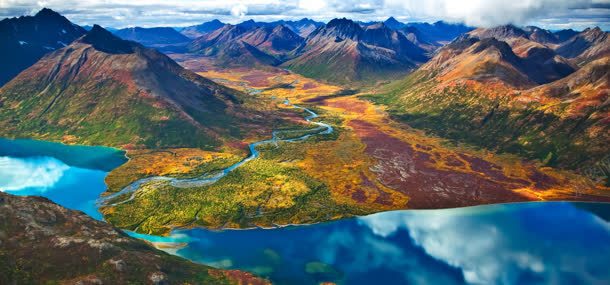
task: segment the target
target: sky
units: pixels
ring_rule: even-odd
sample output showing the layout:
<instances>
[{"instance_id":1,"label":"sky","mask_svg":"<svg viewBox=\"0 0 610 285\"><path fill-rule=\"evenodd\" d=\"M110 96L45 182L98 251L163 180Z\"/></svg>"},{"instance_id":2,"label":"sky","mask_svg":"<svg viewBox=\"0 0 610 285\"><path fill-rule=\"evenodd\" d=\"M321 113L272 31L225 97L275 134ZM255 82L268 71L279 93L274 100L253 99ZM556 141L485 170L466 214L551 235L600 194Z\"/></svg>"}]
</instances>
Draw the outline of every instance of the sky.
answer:
<instances>
[{"instance_id":1,"label":"sky","mask_svg":"<svg viewBox=\"0 0 610 285\"><path fill-rule=\"evenodd\" d=\"M0 0L0 18L34 14L44 6L59 12L74 22L81 25L99 24L106 27L120 28L138 26L146 27L161 26L169 26L176 27L194 25L214 19L229 23L236 23L250 19L258 21L295 20L305 17L325 22L333 18L342 17L364 21L386 20L390 15L404 22L434 22L440 20L455 23L463 23L477 27L488 27L512 23L519 26L534 25L553 30L572 28L580 30L587 27L598 26L605 30L610 30L610 0L424 0L248 0L129 0Z\"/></svg>"}]
</instances>

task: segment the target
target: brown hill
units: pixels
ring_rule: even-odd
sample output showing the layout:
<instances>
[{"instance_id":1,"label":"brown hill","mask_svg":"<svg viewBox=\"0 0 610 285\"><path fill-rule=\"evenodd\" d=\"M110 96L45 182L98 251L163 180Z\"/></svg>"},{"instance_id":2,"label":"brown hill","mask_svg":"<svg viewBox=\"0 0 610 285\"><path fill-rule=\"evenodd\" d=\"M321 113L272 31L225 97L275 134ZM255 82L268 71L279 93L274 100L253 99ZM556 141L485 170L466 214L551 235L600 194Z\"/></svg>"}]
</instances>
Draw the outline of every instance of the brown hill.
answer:
<instances>
[{"instance_id":1,"label":"brown hill","mask_svg":"<svg viewBox=\"0 0 610 285\"><path fill-rule=\"evenodd\" d=\"M248 112L242 109L240 103L244 97L239 92L226 88L185 69L163 54L130 41L121 40L99 26L94 26L90 32L72 44L48 55L0 89L0 129L3 136L26 136L59 140L69 137L80 143L116 146L135 146L158 147L183 146L210 148L218 145L223 138L239 136L239 123L246 121L245 117Z\"/></svg>"}]
</instances>

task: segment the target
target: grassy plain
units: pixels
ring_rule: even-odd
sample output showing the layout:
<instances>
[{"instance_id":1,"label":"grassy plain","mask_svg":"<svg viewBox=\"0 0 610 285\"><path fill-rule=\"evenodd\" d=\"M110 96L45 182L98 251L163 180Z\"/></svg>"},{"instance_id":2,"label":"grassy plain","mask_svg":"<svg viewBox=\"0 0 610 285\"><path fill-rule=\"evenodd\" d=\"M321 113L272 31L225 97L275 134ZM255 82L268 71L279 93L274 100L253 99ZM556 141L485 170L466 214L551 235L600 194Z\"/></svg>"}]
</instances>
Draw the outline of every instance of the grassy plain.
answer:
<instances>
[{"instance_id":1,"label":"grassy plain","mask_svg":"<svg viewBox=\"0 0 610 285\"><path fill-rule=\"evenodd\" d=\"M372 104L355 92L317 82L301 76L281 71L275 72L239 69L235 70L206 70L199 73L216 81L249 93L260 109L281 111L294 125L279 128L307 131L313 127L304 123L304 113L284 105L284 100L312 109L320 115L316 120L331 124L335 131L327 135L315 135L304 141L261 145L258 150L262 156L243 165L214 184L190 188L177 188L161 181L142 186L132 201L112 207L102 208L106 219L116 226L145 233L166 234L174 227L243 228L319 222L394 209L456 207L492 203L551 200L610 200L610 190L573 173L554 169L533 161L524 161L513 155L498 155L484 150L476 149L432 136L391 119L384 107ZM110 174L107 180L111 191L116 191L138 178L151 175L167 175L177 177L191 177L225 167L247 155L243 150L247 144L270 135L270 130L252 131L243 142L226 148L228 153L208 152L192 149L129 153L133 160Z\"/></svg>"}]
</instances>

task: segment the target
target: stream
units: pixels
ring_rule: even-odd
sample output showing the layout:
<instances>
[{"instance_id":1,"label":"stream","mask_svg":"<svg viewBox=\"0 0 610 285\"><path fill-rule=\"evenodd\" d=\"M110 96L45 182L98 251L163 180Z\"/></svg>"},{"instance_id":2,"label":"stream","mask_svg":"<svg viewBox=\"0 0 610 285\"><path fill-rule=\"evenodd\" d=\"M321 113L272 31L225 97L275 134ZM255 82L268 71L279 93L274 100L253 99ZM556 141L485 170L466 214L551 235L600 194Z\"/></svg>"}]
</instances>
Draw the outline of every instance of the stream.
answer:
<instances>
[{"instance_id":1,"label":"stream","mask_svg":"<svg viewBox=\"0 0 610 285\"><path fill-rule=\"evenodd\" d=\"M302 110L310 114L303 119L311 124L317 125L319 127L309 130L304 131L313 132L294 138L288 138L284 139L280 138L280 134L285 134L293 132L301 132L305 130L284 130L280 131L276 130L272 132L272 138L259 141L249 144L250 155L242 160L224 169L213 175L207 174L193 178L176 178L161 176L156 176L144 178L138 180L125 187L119 191L106 196L100 197L98 201L98 206L114 206L129 202L134 199L138 189L143 185L152 182L168 182L171 186L179 188L188 188L199 187L209 185L214 183L245 163L260 156L259 152L256 149L258 146L271 143L276 144L279 142L295 142L305 140L315 135L321 135L330 134L334 131L331 125L321 122L315 122L311 120L319 117L318 114L307 108L292 104L287 98L283 103L294 108ZM112 203L108 203L117 197L131 193L130 197L122 201Z\"/></svg>"}]
</instances>

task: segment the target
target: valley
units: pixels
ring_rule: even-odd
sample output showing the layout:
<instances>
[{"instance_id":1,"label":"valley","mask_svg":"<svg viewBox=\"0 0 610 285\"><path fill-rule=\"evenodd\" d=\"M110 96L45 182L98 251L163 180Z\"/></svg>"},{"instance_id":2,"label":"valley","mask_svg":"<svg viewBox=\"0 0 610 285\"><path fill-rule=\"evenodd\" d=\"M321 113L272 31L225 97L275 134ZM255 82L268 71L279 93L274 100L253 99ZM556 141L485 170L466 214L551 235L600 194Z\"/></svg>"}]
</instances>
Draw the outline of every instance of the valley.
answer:
<instances>
[{"instance_id":1,"label":"valley","mask_svg":"<svg viewBox=\"0 0 610 285\"><path fill-rule=\"evenodd\" d=\"M467 21L403 22L393 17L368 21L346 18L342 12L323 22L307 18L244 20L240 6L207 22L177 26L140 26L103 27L92 22L80 27L52 9L0 21L0 61L10 64L0 76L0 283L99 284L357 284L385 283L512 284L573 280L577 283L603 284L609 279L598 267L607 263L608 207L610 200L610 34L599 27L557 30L511 23L472 26ZM595 233L594 238L575 231ZM151 15L141 12L134 20Z\"/></svg>"},{"instance_id":2,"label":"valley","mask_svg":"<svg viewBox=\"0 0 610 285\"><path fill-rule=\"evenodd\" d=\"M119 227L150 234L167 234L175 227L244 228L313 223L376 212L399 209L435 209L510 202L561 200L610 201L610 192L607 188L573 172L555 169L533 161L528 162L512 154L497 154L435 137L391 119L384 107L372 104L365 93L350 92L340 88L280 70L274 72L243 68L232 70L210 68L198 74L245 92L257 98L270 98L269 103L264 109L290 109L283 103L286 99L295 104L308 107L320 114L319 121L331 124L336 132L326 135L315 135L303 141L266 144L256 147L261 156L246 163L210 185L187 188L173 186L169 183L160 181L143 184L129 202L103 208L106 219ZM173 155L180 163L173 174L158 167L149 168L165 171L136 175L114 188L116 177L132 172L125 167L141 159L137 154L126 165L111 172L107 179L110 193L115 192L141 177L160 175L175 177L197 177L207 172L195 166L189 171L187 165L195 158L186 158L178 152ZM206 164L215 169L207 171L210 175L236 161L220 156ZM296 121L301 120L298 115L290 117ZM182 64L188 65L191 59Z\"/></svg>"}]
</instances>

